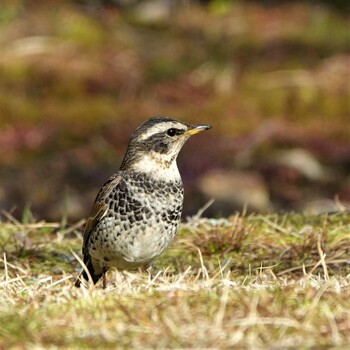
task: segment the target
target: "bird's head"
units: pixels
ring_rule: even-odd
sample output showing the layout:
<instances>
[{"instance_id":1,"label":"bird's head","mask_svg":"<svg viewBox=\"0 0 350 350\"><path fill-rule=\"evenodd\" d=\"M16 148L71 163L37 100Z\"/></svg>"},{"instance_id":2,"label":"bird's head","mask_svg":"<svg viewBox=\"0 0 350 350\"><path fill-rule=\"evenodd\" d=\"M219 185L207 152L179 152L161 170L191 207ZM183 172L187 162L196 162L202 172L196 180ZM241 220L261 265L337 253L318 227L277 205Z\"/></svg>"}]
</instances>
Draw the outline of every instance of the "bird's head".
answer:
<instances>
[{"instance_id":1,"label":"bird's head","mask_svg":"<svg viewBox=\"0 0 350 350\"><path fill-rule=\"evenodd\" d=\"M169 168L176 165L176 159L183 145L191 136L200 132L211 128L211 126L202 124L194 125L187 124L176 120L164 117L153 117L142 124L136 129L130 139L127 151L120 170L126 170L130 169L140 171L150 172L154 170Z\"/></svg>"}]
</instances>

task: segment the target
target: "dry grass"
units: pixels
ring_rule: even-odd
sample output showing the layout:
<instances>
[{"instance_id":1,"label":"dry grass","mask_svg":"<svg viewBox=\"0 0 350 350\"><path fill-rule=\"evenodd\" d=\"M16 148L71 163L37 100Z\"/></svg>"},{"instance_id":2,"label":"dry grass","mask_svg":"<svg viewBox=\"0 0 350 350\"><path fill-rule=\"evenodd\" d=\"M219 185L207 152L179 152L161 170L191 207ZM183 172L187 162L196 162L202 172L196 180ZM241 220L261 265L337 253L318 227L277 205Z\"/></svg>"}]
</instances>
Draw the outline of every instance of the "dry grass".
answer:
<instances>
[{"instance_id":1,"label":"dry grass","mask_svg":"<svg viewBox=\"0 0 350 350\"><path fill-rule=\"evenodd\" d=\"M37 223L25 224L7 221L0 224L0 243L3 253L0 260L1 275L0 288L0 348L124 348L224 348L236 346L249 348L270 347L315 347L346 346L350 341L350 225L348 213L321 217L304 217L299 215L235 217L224 219L189 218L183 226L178 239L170 249L157 260L151 273L110 271L108 288L104 291L100 286L77 289L72 286L80 266L70 250L78 251L81 243L80 230L82 222L63 230L58 224Z\"/></svg>"}]
</instances>

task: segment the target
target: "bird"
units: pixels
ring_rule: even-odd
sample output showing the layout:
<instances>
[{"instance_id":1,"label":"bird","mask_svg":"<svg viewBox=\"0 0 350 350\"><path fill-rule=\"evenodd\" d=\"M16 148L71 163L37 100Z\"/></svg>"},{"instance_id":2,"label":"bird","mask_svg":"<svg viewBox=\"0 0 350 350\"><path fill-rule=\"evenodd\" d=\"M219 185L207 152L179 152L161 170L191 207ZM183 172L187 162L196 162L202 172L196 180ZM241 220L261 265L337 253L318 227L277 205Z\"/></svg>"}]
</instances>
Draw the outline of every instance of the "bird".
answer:
<instances>
[{"instance_id":1,"label":"bird","mask_svg":"<svg viewBox=\"0 0 350 350\"><path fill-rule=\"evenodd\" d=\"M189 124L167 117L152 117L141 124L132 134L119 170L107 180L98 193L84 228L82 250L84 267L74 285L78 287L83 283L86 287L91 280L95 284L103 277L103 288L106 288L106 272L113 267L122 270L132 270L141 267L148 268L154 259L164 251L171 244L175 237L180 223L183 206L184 192L183 184L176 160L181 149L187 140L193 135L211 128L208 124Z\"/></svg>"}]
</instances>

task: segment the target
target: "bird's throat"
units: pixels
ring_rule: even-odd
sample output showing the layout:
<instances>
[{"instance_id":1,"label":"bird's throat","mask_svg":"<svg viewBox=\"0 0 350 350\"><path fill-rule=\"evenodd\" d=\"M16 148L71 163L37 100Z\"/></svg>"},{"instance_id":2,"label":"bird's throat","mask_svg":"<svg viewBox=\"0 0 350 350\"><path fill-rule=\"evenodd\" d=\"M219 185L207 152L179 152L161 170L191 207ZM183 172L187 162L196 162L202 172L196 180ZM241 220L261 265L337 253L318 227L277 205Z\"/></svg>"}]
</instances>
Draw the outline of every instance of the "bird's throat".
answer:
<instances>
[{"instance_id":1,"label":"bird's throat","mask_svg":"<svg viewBox=\"0 0 350 350\"><path fill-rule=\"evenodd\" d=\"M158 157L151 154L143 156L133 163L131 167L132 171L139 173L143 173L149 177L153 178L155 180L161 180L167 182L176 182L181 180L180 174L177 165L175 157L170 158L164 157Z\"/></svg>"}]
</instances>

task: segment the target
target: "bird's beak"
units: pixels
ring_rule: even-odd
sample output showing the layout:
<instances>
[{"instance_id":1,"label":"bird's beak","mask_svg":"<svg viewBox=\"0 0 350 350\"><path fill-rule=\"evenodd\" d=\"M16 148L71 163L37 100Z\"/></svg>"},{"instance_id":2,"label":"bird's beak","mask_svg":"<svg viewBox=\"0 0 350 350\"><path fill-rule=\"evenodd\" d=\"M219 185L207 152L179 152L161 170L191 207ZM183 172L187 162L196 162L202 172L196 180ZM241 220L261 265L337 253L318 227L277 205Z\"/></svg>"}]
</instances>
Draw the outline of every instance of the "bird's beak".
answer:
<instances>
[{"instance_id":1,"label":"bird's beak","mask_svg":"<svg viewBox=\"0 0 350 350\"><path fill-rule=\"evenodd\" d=\"M189 136L191 136L203 131L207 130L212 128L212 126L203 124L200 124L196 125L190 125L190 129L185 132L184 135Z\"/></svg>"}]
</instances>

